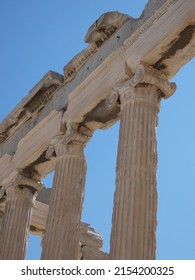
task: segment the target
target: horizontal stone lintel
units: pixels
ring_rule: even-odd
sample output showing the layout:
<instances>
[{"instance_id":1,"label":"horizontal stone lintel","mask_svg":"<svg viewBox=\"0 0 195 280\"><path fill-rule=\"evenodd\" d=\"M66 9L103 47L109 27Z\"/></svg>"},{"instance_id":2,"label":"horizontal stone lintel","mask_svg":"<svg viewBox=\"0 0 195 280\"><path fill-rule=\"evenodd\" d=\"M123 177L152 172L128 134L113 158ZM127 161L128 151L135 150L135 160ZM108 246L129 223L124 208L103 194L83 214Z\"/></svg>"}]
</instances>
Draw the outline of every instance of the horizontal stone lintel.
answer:
<instances>
[{"instance_id":1,"label":"horizontal stone lintel","mask_svg":"<svg viewBox=\"0 0 195 280\"><path fill-rule=\"evenodd\" d=\"M156 1L150 0L140 18L127 20L123 26L109 37L84 64L79 70L74 79L63 85L63 77L59 74L48 74L49 76L54 75L51 79L59 81L60 86L55 90L55 94L38 114L25 121L4 143L0 144L0 184L5 177L12 172L14 167L19 169L26 168L34 162L43 177L51 171L53 165L51 161L48 170L44 163L40 163L39 158L43 157L51 139L56 134L63 133L60 124L63 114L63 123L81 123L92 129L102 128L104 129L118 120L119 116L119 111L105 113L102 108L103 102L110 93L116 84L130 77L124 66L127 65L130 72L134 73L137 66L140 62L147 63L159 69L170 78L175 75L178 70L194 56L195 52L195 39L194 30L195 4L194 0L166 0ZM48 78L43 78L34 88L30 93L32 99L43 85L43 80ZM30 141L36 141L41 138L41 145L33 145L29 148ZM30 101L28 96L22 106ZM54 122L51 117L56 115ZM3 139L2 134L0 130L0 138ZM18 114L15 110L13 114Z\"/></svg>"}]
</instances>

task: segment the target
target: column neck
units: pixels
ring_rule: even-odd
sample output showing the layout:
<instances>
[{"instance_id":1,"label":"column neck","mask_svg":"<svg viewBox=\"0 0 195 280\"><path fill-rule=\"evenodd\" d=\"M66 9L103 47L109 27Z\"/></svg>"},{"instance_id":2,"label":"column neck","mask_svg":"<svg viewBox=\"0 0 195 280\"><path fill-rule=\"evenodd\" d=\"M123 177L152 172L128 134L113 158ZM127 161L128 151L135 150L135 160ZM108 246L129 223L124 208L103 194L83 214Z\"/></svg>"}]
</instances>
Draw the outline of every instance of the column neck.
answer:
<instances>
[{"instance_id":1,"label":"column neck","mask_svg":"<svg viewBox=\"0 0 195 280\"><path fill-rule=\"evenodd\" d=\"M135 88L129 87L127 87L121 91L120 91L119 95L121 106L121 107L128 103L136 103L134 102L144 103L152 107L157 107L159 111L159 106L161 98L161 95L158 90L156 86L152 85L146 85L148 86L140 85L139 86Z\"/></svg>"}]
</instances>

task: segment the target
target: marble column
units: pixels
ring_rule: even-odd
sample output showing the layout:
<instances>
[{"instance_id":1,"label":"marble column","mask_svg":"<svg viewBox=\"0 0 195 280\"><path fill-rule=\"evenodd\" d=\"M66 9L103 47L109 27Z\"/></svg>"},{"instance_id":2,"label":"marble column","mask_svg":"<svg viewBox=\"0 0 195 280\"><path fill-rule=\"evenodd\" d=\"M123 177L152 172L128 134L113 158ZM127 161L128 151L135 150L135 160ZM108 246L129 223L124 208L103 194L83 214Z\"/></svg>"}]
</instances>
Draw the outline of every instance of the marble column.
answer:
<instances>
[{"instance_id":1,"label":"marble column","mask_svg":"<svg viewBox=\"0 0 195 280\"><path fill-rule=\"evenodd\" d=\"M57 160L55 168L55 173L53 182L51 199L50 203L45 236L43 242L42 259L51 259L55 260L59 259L70 260L75 260L79 258L79 232L82 209L84 194L84 188L86 172L86 162L84 154L84 148L90 136L82 132L78 132L77 126L68 128L66 134L55 141L48 150L47 156L49 157L52 154L54 150L57 156Z\"/></svg>"},{"instance_id":2,"label":"marble column","mask_svg":"<svg viewBox=\"0 0 195 280\"><path fill-rule=\"evenodd\" d=\"M27 246L28 236L29 231L31 214L35 199L38 191L42 188L42 184L32 179L26 178L20 174L16 174L12 180L4 185L4 189L6 194L6 198L5 213L4 215L0 233L0 260L20 260L25 259Z\"/></svg>"},{"instance_id":3,"label":"marble column","mask_svg":"<svg viewBox=\"0 0 195 280\"><path fill-rule=\"evenodd\" d=\"M110 246L110 259L141 259L146 260L155 259L156 245L156 228L157 198L156 179L157 157L156 129L158 121L158 114L160 106L160 101L167 91L167 97L173 93L175 89L175 85L167 82L164 76L153 68L141 65L133 78L118 86L113 94L118 94L120 101L120 128L116 174L116 189L114 199L114 205L112 223L112 228Z\"/></svg>"}]
</instances>

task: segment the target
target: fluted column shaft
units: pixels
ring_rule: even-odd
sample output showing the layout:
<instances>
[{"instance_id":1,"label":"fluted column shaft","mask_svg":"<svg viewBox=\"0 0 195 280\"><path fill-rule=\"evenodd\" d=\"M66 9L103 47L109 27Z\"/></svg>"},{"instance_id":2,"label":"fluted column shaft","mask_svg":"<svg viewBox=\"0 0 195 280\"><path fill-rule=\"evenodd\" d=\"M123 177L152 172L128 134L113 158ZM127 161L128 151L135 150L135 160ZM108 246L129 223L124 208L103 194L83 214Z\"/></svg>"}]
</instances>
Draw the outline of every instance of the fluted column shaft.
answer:
<instances>
[{"instance_id":1,"label":"fluted column shaft","mask_svg":"<svg viewBox=\"0 0 195 280\"><path fill-rule=\"evenodd\" d=\"M110 259L154 259L156 248L156 221L157 201L156 178L157 159L156 130L161 97L168 98L176 91L176 84L168 81L166 75L160 71L147 64L141 63L137 68L134 75L131 78L116 86L106 102L107 109L109 109L116 105L120 99L121 113L121 117L117 164L116 191L115 191L110 250Z\"/></svg>"},{"instance_id":2,"label":"fluted column shaft","mask_svg":"<svg viewBox=\"0 0 195 280\"><path fill-rule=\"evenodd\" d=\"M25 259L27 246L28 236L29 231L31 214L37 192L32 186L24 185L20 185L20 175L15 181L5 187L7 198L6 196L6 201L5 212L0 233L0 260L20 260Z\"/></svg>"},{"instance_id":3,"label":"fluted column shaft","mask_svg":"<svg viewBox=\"0 0 195 280\"><path fill-rule=\"evenodd\" d=\"M113 217L112 225L110 259L155 259L156 239L155 237L156 227L157 194L156 187L156 176L157 158L156 137L157 115L159 110L160 96L156 87L144 85L136 88L132 87L127 87L120 92L121 110L121 116L117 163L116 192L115 190Z\"/></svg>"},{"instance_id":4,"label":"fluted column shaft","mask_svg":"<svg viewBox=\"0 0 195 280\"><path fill-rule=\"evenodd\" d=\"M83 134L79 140L79 134L72 130L70 134L74 134L73 139L69 140L69 135L65 137L62 141L55 146L55 148L57 155L57 160L54 177L49 211L46 228L46 232L43 243L42 259L67 259L71 260L78 259L79 255L79 229L83 202L86 171L86 162L84 154L84 142L81 140L86 140Z\"/></svg>"}]
</instances>

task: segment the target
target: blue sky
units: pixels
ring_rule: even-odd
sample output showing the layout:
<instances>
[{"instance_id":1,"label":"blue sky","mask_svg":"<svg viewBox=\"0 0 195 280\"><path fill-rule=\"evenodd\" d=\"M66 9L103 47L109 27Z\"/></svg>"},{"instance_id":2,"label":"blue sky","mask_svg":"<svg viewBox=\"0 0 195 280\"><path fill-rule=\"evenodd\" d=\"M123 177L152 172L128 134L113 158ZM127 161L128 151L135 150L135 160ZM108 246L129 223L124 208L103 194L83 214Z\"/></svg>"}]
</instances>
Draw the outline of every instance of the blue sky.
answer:
<instances>
[{"instance_id":1,"label":"blue sky","mask_svg":"<svg viewBox=\"0 0 195 280\"><path fill-rule=\"evenodd\" d=\"M84 42L85 35L90 25L104 12L117 10L135 17L140 15L147 1L127 0L109 0L105 1L75 0L70 1L56 0L29 1L25 0L5 0L0 4L0 34L1 38L0 51L0 72L1 88L0 121L11 111L49 69L63 74L63 67L71 58L87 46ZM195 193L195 129L194 125L195 117L194 103L195 105L194 84L195 61L193 60L183 67L173 79L177 85L177 91L170 99L161 101L161 110L159 115L158 138L158 170L157 175L159 196L158 201L157 255L157 259L195 259L194 241L195 231L195 205L194 201ZM85 151L88 164L85 198L82 220L91 224L103 236L105 252L109 250L109 241L115 182L115 171L119 122L108 130L104 131L97 130ZM30 236L27 259L38 259L41 251L40 244L40 239ZM45 182L46 186L51 186L53 177L49 175Z\"/></svg>"}]
</instances>

